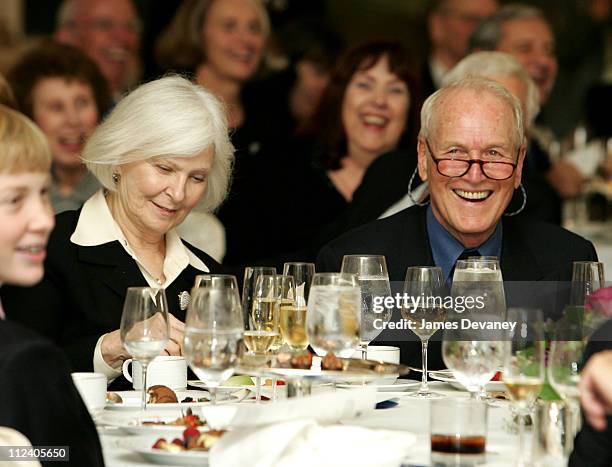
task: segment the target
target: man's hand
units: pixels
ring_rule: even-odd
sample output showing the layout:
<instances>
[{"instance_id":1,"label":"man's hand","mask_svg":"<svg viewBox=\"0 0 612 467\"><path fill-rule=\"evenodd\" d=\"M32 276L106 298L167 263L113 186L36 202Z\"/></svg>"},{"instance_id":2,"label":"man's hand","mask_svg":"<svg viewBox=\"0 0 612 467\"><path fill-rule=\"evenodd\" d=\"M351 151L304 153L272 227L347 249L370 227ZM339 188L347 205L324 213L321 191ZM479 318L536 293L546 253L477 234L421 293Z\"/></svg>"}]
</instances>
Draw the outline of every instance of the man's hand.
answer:
<instances>
[{"instance_id":1,"label":"man's hand","mask_svg":"<svg viewBox=\"0 0 612 467\"><path fill-rule=\"evenodd\" d=\"M595 353L588 361L582 373L579 386L580 392L580 398L585 415L589 422L595 429L602 430L606 428L606 416L608 412L612 410L612 350Z\"/></svg>"}]
</instances>

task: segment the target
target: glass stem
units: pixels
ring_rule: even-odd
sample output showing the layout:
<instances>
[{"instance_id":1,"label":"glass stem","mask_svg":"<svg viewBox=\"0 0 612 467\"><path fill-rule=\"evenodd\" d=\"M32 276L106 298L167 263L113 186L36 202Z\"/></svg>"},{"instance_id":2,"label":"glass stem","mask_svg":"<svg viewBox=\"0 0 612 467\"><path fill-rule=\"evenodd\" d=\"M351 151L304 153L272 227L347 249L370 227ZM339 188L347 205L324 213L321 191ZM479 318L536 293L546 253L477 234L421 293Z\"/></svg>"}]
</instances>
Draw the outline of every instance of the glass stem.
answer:
<instances>
[{"instance_id":1,"label":"glass stem","mask_svg":"<svg viewBox=\"0 0 612 467\"><path fill-rule=\"evenodd\" d=\"M147 377L148 363L144 362L141 362L142 372L142 390L141 407L142 411L145 411L147 407Z\"/></svg>"},{"instance_id":2,"label":"glass stem","mask_svg":"<svg viewBox=\"0 0 612 467\"><path fill-rule=\"evenodd\" d=\"M258 405L261 401L261 377L257 376L259 377L256 377L256 402Z\"/></svg>"},{"instance_id":3,"label":"glass stem","mask_svg":"<svg viewBox=\"0 0 612 467\"><path fill-rule=\"evenodd\" d=\"M520 410L517 411L518 415L518 427L519 449L517 463L517 465L522 466L524 465L524 417Z\"/></svg>"},{"instance_id":4,"label":"glass stem","mask_svg":"<svg viewBox=\"0 0 612 467\"><path fill-rule=\"evenodd\" d=\"M421 394L429 394L428 377L427 373L428 363L427 359L428 351L428 340L421 340L422 346L422 380L419 392Z\"/></svg>"},{"instance_id":5,"label":"glass stem","mask_svg":"<svg viewBox=\"0 0 612 467\"><path fill-rule=\"evenodd\" d=\"M367 342L365 343L360 343L362 360L366 360L367 358L368 343Z\"/></svg>"},{"instance_id":6,"label":"glass stem","mask_svg":"<svg viewBox=\"0 0 612 467\"><path fill-rule=\"evenodd\" d=\"M209 387L210 399L211 406L212 405L216 405L217 393L217 387L215 386L213 387Z\"/></svg>"},{"instance_id":7,"label":"glass stem","mask_svg":"<svg viewBox=\"0 0 612 467\"><path fill-rule=\"evenodd\" d=\"M276 378L272 378L272 402L276 402L277 390L277 380Z\"/></svg>"}]
</instances>

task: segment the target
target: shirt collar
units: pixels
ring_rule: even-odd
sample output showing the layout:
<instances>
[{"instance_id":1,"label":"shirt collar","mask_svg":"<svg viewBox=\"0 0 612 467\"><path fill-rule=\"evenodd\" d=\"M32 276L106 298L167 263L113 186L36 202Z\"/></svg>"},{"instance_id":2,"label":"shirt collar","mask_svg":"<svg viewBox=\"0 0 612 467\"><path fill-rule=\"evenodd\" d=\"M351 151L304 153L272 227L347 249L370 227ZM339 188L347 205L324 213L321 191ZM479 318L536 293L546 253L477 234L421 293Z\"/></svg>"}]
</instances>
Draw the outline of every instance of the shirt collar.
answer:
<instances>
[{"instance_id":1,"label":"shirt collar","mask_svg":"<svg viewBox=\"0 0 612 467\"><path fill-rule=\"evenodd\" d=\"M142 266L130 246L120 228L113 218L105 198L103 190L100 190L84 203L76 227L70 239L72 243L81 246L97 246L115 241L119 242L126 251L138 264L148 282L154 281ZM170 284L189 265L203 272L209 272L209 268L203 263L201 259L186 247L174 229L166 233L166 255L163 268L166 279L165 284Z\"/></svg>"},{"instance_id":2,"label":"shirt collar","mask_svg":"<svg viewBox=\"0 0 612 467\"><path fill-rule=\"evenodd\" d=\"M441 268L443 272L446 282L450 280L450 274L457 260L466 248L441 225L435 217L432 210L431 205L429 205L426 214L426 222L428 235L435 265ZM502 243L502 223L499 221L493 233L482 245L475 247L481 256L496 256L500 259Z\"/></svg>"}]
</instances>

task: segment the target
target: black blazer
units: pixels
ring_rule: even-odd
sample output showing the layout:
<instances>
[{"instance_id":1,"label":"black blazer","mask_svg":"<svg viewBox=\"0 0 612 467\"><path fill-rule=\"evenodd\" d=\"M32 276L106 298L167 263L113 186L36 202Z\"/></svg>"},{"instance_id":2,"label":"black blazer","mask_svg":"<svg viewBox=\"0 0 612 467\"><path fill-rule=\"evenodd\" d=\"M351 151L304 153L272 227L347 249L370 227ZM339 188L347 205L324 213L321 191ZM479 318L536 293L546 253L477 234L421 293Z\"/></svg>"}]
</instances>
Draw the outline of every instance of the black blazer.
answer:
<instances>
[{"instance_id":1,"label":"black blazer","mask_svg":"<svg viewBox=\"0 0 612 467\"><path fill-rule=\"evenodd\" d=\"M148 285L137 264L117 241L90 247L79 246L71 242L70 238L76 227L80 211L67 211L56 216L56 226L49 240L44 278L37 286L25 288L4 286L0 291L2 300L8 319L19 322L53 341L65 351L74 371L93 371L93 354L97 341L101 335L119 329L126 289L131 286L144 286ZM195 276L202 272L189 265L166 290L169 312L184 322L185 311L180 310L178 294L183 291L190 291L193 286ZM205 253L186 243L188 248L208 266L211 272L218 272L221 266Z\"/></svg>"},{"instance_id":2,"label":"black blazer","mask_svg":"<svg viewBox=\"0 0 612 467\"><path fill-rule=\"evenodd\" d=\"M503 217L502 250L500 263L507 294L509 283L516 280L517 293L509 294L520 298L541 298L543 303L555 308L561 299L557 281L571 281L572 271L572 262L577 260L596 261L597 257L594 247L590 242L557 226L523 220L518 217ZM317 271L339 271L343 256L347 254L377 254L385 256L391 282L395 291L401 291L407 266L434 266L426 225L426 207L413 206L387 218L378 220L350 231L325 246L319 253L317 261ZM401 349L402 362L415 366L420 366L421 354L418 339L410 330L393 332L384 331L376 341L390 345L398 345ZM429 361L432 369L443 368L440 343L441 333L435 333L429 348ZM509 298L509 305L534 305L534 303L512 302ZM402 332L401 343L391 336L398 336L397 332Z\"/></svg>"},{"instance_id":3,"label":"black blazer","mask_svg":"<svg viewBox=\"0 0 612 467\"><path fill-rule=\"evenodd\" d=\"M24 434L34 446L69 446L69 462L60 464L80 467L85 466L99 467L104 465L101 448L96 429L85 406L72 382L67 361L62 351L43 338L15 323L0 321L0 426L7 426L15 429ZM58 462L43 462L42 465L55 466Z\"/></svg>"}]
</instances>

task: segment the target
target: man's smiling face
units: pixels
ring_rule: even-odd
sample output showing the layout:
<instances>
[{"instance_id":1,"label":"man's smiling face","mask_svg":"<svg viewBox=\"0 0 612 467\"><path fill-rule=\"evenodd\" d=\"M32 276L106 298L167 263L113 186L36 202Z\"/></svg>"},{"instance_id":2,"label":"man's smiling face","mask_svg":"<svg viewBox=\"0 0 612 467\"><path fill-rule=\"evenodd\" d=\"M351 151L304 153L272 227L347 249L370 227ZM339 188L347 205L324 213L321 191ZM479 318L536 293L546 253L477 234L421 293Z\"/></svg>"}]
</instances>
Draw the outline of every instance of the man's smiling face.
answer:
<instances>
[{"instance_id":1,"label":"man's smiling face","mask_svg":"<svg viewBox=\"0 0 612 467\"><path fill-rule=\"evenodd\" d=\"M514 189L520 184L524 148L517 144L513 110L508 103L489 91L478 91L459 88L442 97L435 112L427 142L420 136L418 145L419 171L422 179L429 181L429 189L433 213L442 226L466 247L477 247L487 240L492 233L511 199ZM459 177L444 176L437 169L433 159L477 159L491 161L517 163L517 167L507 180L494 180L486 177L478 164L472 164L467 173Z\"/></svg>"}]
</instances>

